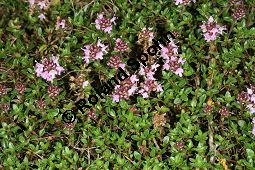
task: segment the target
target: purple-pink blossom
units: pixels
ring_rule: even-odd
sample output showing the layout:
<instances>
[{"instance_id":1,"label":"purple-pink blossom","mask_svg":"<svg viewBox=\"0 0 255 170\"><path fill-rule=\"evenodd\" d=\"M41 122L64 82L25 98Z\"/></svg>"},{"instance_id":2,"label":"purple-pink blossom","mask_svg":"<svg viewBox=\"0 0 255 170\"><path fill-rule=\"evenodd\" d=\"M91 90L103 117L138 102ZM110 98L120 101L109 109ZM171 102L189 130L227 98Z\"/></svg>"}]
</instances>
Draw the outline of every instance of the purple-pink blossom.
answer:
<instances>
[{"instance_id":1,"label":"purple-pink blossom","mask_svg":"<svg viewBox=\"0 0 255 170\"><path fill-rule=\"evenodd\" d=\"M89 63L90 60L95 61L95 60L99 60L103 59L103 55L107 53L106 48L107 50L108 46L104 46L106 45L102 44L100 38L97 43L98 44L92 44L84 46L84 48L82 48L82 49L84 53L83 59L84 59L86 63Z\"/></svg>"},{"instance_id":2,"label":"purple-pink blossom","mask_svg":"<svg viewBox=\"0 0 255 170\"><path fill-rule=\"evenodd\" d=\"M120 82L120 84L115 86L114 91L112 95L112 100L116 102L119 102L121 98L122 99L128 100L131 95L135 94L135 93L137 89L137 83L139 80L136 75L133 75L124 80Z\"/></svg>"},{"instance_id":3,"label":"purple-pink blossom","mask_svg":"<svg viewBox=\"0 0 255 170\"><path fill-rule=\"evenodd\" d=\"M47 7L46 2L45 1L42 1L38 2L38 5L40 9L46 9Z\"/></svg>"},{"instance_id":4,"label":"purple-pink blossom","mask_svg":"<svg viewBox=\"0 0 255 170\"><path fill-rule=\"evenodd\" d=\"M214 20L212 16L210 16L207 23L204 20L203 23L200 27L201 28L203 33L204 33L203 35L206 41L208 42L216 40L217 36L220 34L222 35L223 34L223 30L226 30L225 26L221 26L217 24L215 20Z\"/></svg>"},{"instance_id":5,"label":"purple-pink blossom","mask_svg":"<svg viewBox=\"0 0 255 170\"><path fill-rule=\"evenodd\" d=\"M154 38L154 33L152 31L153 28L150 28L146 29L148 28L143 28L140 34L141 37L146 39L150 42L152 42L152 41Z\"/></svg>"},{"instance_id":6,"label":"purple-pink blossom","mask_svg":"<svg viewBox=\"0 0 255 170\"><path fill-rule=\"evenodd\" d=\"M42 13L37 17L41 20L41 21L46 19L45 15Z\"/></svg>"},{"instance_id":7,"label":"purple-pink blossom","mask_svg":"<svg viewBox=\"0 0 255 170\"><path fill-rule=\"evenodd\" d=\"M175 74L181 77L182 77L184 71L182 67L186 60L179 56L177 56L178 54L178 46L176 45L175 44L171 38L170 41L165 47L161 44L160 43L161 51L161 55L164 60L163 70L169 70L173 72Z\"/></svg>"},{"instance_id":8,"label":"purple-pink blossom","mask_svg":"<svg viewBox=\"0 0 255 170\"><path fill-rule=\"evenodd\" d=\"M175 0L175 5L184 4L185 5L189 5L191 2L192 1L195 3L196 1L197 0Z\"/></svg>"},{"instance_id":9,"label":"purple-pink blossom","mask_svg":"<svg viewBox=\"0 0 255 170\"><path fill-rule=\"evenodd\" d=\"M62 72L64 72L64 68L60 66L58 62L59 58L55 56L52 55L52 59L44 58L41 63L36 63L35 67L35 71L38 77L42 77L44 79L48 81L53 82L53 80L56 76L57 75L61 75Z\"/></svg>"},{"instance_id":10,"label":"purple-pink blossom","mask_svg":"<svg viewBox=\"0 0 255 170\"><path fill-rule=\"evenodd\" d=\"M119 38L118 37L115 41L115 45L114 50L120 52L127 51L129 49L128 44L121 39Z\"/></svg>"},{"instance_id":11,"label":"purple-pink blossom","mask_svg":"<svg viewBox=\"0 0 255 170\"><path fill-rule=\"evenodd\" d=\"M65 27L65 20L63 19L61 20L58 16L56 23L56 30L57 30L61 27L63 30Z\"/></svg>"},{"instance_id":12,"label":"purple-pink blossom","mask_svg":"<svg viewBox=\"0 0 255 170\"><path fill-rule=\"evenodd\" d=\"M111 33L112 29L112 23L116 24L114 23L116 22L114 22L116 18L117 17L114 17L111 19L105 17L103 13L101 13L96 16L98 16L96 20L95 19L96 27L98 30L102 30L107 33Z\"/></svg>"},{"instance_id":13,"label":"purple-pink blossom","mask_svg":"<svg viewBox=\"0 0 255 170\"><path fill-rule=\"evenodd\" d=\"M125 66L126 66L121 60L120 56L114 55L115 56L111 56L107 64L109 66L116 69L116 70L120 67L124 70L125 70Z\"/></svg>"}]
</instances>

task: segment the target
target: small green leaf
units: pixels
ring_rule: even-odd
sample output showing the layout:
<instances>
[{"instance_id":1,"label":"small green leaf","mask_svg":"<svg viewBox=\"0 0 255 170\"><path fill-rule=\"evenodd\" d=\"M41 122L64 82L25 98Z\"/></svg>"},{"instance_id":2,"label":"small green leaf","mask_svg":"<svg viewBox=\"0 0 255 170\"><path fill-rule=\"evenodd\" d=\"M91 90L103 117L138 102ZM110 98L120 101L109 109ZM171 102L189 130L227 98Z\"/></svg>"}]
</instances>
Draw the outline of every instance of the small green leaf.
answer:
<instances>
[{"instance_id":1,"label":"small green leaf","mask_svg":"<svg viewBox=\"0 0 255 170\"><path fill-rule=\"evenodd\" d=\"M165 136L163 139L163 144L168 144L169 140L169 136Z\"/></svg>"},{"instance_id":2,"label":"small green leaf","mask_svg":"<svg viewBox=\"0 0 255 170\"><path fill-rule=\"evenodd\" d=\"M134 155L135 159L140 160L141 158L141 154L139 152L135 151L134 150Z\"/></svg>"}]
</instances>

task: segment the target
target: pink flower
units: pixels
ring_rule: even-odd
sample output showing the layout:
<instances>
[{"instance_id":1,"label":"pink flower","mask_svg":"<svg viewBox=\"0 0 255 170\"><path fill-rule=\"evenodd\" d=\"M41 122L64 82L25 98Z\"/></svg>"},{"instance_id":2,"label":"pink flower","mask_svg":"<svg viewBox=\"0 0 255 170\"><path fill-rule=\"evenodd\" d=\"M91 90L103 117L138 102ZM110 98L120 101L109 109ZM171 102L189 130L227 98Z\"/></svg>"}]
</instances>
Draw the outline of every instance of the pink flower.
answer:
<instances>
[{"instance_id":1,"label":"pink flower","mask_svg":"<svg viewBox=\"0 0 255 170\"><path fill-rule=\"evenodd\" d=\"M135 83L140 80L136 78L138 77L136 75L132 75L130 78L130 81L133 83Z\"/></svg>"},{"instance_id":2,"label":"pink flower","mask_svg":"<svg viewBox=\"0 0 255 170\"><path fill-rule=\"evenodd\" d=\"M161 85L159 83L157 86L157 92L162 92L163 90Z\"/></svg>"},{"instance_id":3,"label":"pink flower","mask_svg":"<svg viewBox=\"0 0 255 170\"><path fill-rule=\"evenodd\" d=\"M60 90L62 89L57 86L50 85L49 87L48 85L48 93L49 97L53 99L58 96L60 91L62 91Z\"/></svg>"},{"instance_id":4,"label":"pink flower","mask_svg":"<svg viewBox=\"0 0 255 170\"><path fill-rule=\"evenodd\" d=\"M160 45L161 49L162 47L161 52L161 56L164 57L162 58L166 60L172 57L173 56L177 55L178 53L178 48L174 43L172 40L170 43L169 42L165 48L163 45Z\"/></svg>"},{"instance_id":5,"label":"pink flower","mask_svg":"<svg viewBox=\"0 0 255 170\"><path fill-rule=\"evenodd\" d=\"M40 9L46 9L47 7L46 2L45 1L42 1L38 2L38 5Z\"/></svg>"},{"instance_id":6,"label":"pink flower","mask_svg":"<svg viewBox=\"0 0 255 170\"><path fill-rule=\"evenodd\" d=\"M180 4L189 5L191 1L193 1L195 4L196 0L175 0L176 1L175 4L176 5Z\"/></svg>"},{"instance_id":7,"label":"pink flower","mask_svg":"<svg viewBox=\"0 0 255 170\"><path fill-rule=\"evenodd\" d=\"M247 91L249 95L253 94L253 90L249 88L247 88Z\"/></svg>"},{"instance_id":8,"label":"pink flower","mask_svg":"<svg viewBox=\"0 0 255 170\"><path fill-rule=\"evenodd\" d=\"M119 102L120 100L119 95L114 94L113 96L112 94L112 100L115 102Z\"/></svg>"},{"instance_id":9,"label":"pink flower","mask_svg":"<svg viewBox=\"0 0 255 170\"><path fill-rule=\"evenodd\" d=\"M147 92L143 92L142 94L143 98L148 98L149 97Z\"/></svg>"},{"instance_id":10,"label":"pink flower","mask_svg":"<svg viewBox=\"0 0 255 170\"><path fill-rule=\"evenodd\" d=\"M207 23L206 24L204 20L203 23L200 27L201 28L203 33L204 33L203 35L206 41L208 42L216 40L216 39L219 34L223 34L223 30L226 30L225 26L223 27L219 26L213 18L214 17L210 16Z\"/></svg>"},{"instance_id":11,"label":"pink flower","mask_svg":"<svg viewBox=\"0 0 255 170\"><path fill-rule=\"evenodd\" d=\"M155 91L159 92L163 90L161 85L158 84L157 81L156 81L153 79L146 79L143 83L141 88L138 92L138 93L142 94L145 99L147 95L148 96L152 91L157 92Z\"/></svg>"},{"instance_id":12,"label":"pink flower","mask_svg":"<svg viewBox=\"0 0 255 170\"><path fill-rule=\"evenodd\" d=\"M250 114L251 114L255 113L255 108L253 104L249 104L248 103L247 108L249 108L249 110Z\"/></svg>"},{"instance_id":13,"label":"pink flower","mask_svg":"<svg viewBox=\"0 0 255 170\"><path fill-rule=\"evenodd\" d=\"M128 44L123 41L122 39L118 38L117 38L115 42L115 46L114 50L117 51L121 52L126 51L129 49Z\"/></svg>"},{"instance_id":14,"label":"pink flower","mask_svg":"<svg viewBox=\"0 0 255 170\"><path fill-rule=\"evenodd\" d=\"M120 65L119 63L119 67L120 67L124 70L125 70L125 66L127 65L121 63Z\"/></svg>"},{"instance_id":15,"label":"pink flower","mask_svg":"<svg viewBox=\"0 0 255 170\"><path fill-rule=\"evenodd\" d=\"M163 70L170 70L177 75L181 77L184 71L181 67L185 62L186 60L181 57L179 57L177 56L178 52L178 48L171 39L171 42L166 45L168 46L164 47L163 45L160 45L162 49L161 50L161 55L164 60Z\"/></svg>"},{"instance_id":16,"label":"pink flower","mask_svg":"<svg viewBox=\"0 0 255 170\"><path fill-rule=\"evenodd\" d=\"M111 19L104 17L104 14L103 13L96 15L99 17L95 20L96 26L96 27L98 30L102 30L107 33L111 33L112 29L112 23L116 23L114 22L116 18L117 17L114 17Z\"/></svg>"},{"instance_id":17,"label":"pink flower","mask_svg":"<svg viewBox=\"0 0 255 170\"><path fill-rule=\"evenodd\" d=\"M46 19L45 15L41 13L38 17L41 21L45 19Z\"/></svg>"},{"instance_id":18,"label":"pink flower","mask_svg":"<svg viewBox=\"0 0 255 170\"><path fill-rule=\"evenodd\" d=\"M91 45L86 45L85 48L82 48L83 52L84 50L84 54L83 58L87 64L88 64L90 59L94 61L95 60L103 59L103 55L107 53L106 48L107 50L108 46L106 46L103 44L102 44L100 39L99 39L96 45L90 44Z\"/></svg>"},{"instance_id":19,"label":"pink flower","mask_svg":"<svg viewBox=\"0 0 255 170\"><path fill-rule=\"evenodd\" d=\"M128 100L129 98L129 96L133 95L137 89L136 83L138 80L135 75L132 75L132 76L128 78L123 81L121 81L119 85L115 85L114 91L112 96L113 100L114 101L119 102L120 99L123 99Z\"/></svg>"},{"instance_id":20,"label":"pink flower","mask_svg":"<svg viewBox=\"0 0 255 170\"><path fill-rule=\"evenodd\" d=\"M170 68L169 62L167 61L163 66L164 71L165 70L169 70Z\"/></svg>"},{"instance_id":21,"label":"pink flower","mask_svg":"<svg viewBox=\"0 0 255 170\"><path fill-rule=\"evenodd\" d=\"M185 59L179 58L178 63L184 64L186 61Z\"/></svg>"},{"instance_id":22,"label":"pink flower","mask_svg":"<svg viewBox=\"0 0 255 170\"><path fill-rule=\"evenodd\" d=\"M88 113L88 117L93 119L97 119L95 118L97 117L95 113L96 113L96 111L92 109L90 109Z\"/></svg>"},{"instance_id":23,"label":"pink flower","mask_svg":"<svg viewBox=\"0 0 255 170\"><path fill-rule=\"evenodd\" d=\"M60 18L58 18L56 24L56 30L57 30L61 27L63 30L65 27L65 20L64 19L60 20Z\"/></svg>"},{"instance_id":24,"label":"pink flower","mask_svg":"<svg viewBox=\"0 0 255 170\"><path fill-rule=\"evenodd\" d=\"M125 66L127 66L123 63L122 62L120 56L114 55L115 56L111 56L107 64L107 65L116 69L118 69L120 67L124 70L125 70Z\"/></svg>"},{"instance_id":25,"label":"pink flower","mask_svg":"<svg viewBox=\"0 0 255 170\"><path fill-rule=\"evenodd\" d=\"M83 88L89 85L89 82L88 81L84 81L82 84L82 86Z\"/></svg>"},{"instance_id":26,"label":"pink flower","mask_svg":"<svg viewBox=\"0 0 255 170\"><path fill-rule=\"evenodd\" d=\"M35 0L28 0L30 8L34 6L35 2Z\"/></svg>"},{"instance_id":27,"label":"pink flower","mask_svg":"<svg viewBox=\"0 0 255 170\"><path fill-rule=\"evenodd\" d=\"M52 55L52 59L46 59L46 58L42 60L42 63L36 63L35 68L36 73L38 77L41 77L46 80L49 81L53 82L53 80L56 76L57 75L61 75L61 74L64 70L64 68L59 65L58 61L58 57L56 57Z\"/></svg>"},{"instance_id":28,"label":"pink flower","mask_svg":"<svg viewBox=\"0 0 255 170\"><path fill-rule=\"evenodd\" d=\"M155 80L155 78L153 77L155 73L155 72L159 66L158 64L152 64L154 65L144 67L144 66L140 68L139 73L139 75L143 75L145 79Z\"/></svg>"},{"instance_id":29,"label":"pink flower","mask_svg":"<svg viewBox=\"0 0 255 170\"><path fill-rule=\"evenodd\" d=\"M252 103L253 102L255 105L255 94L253 94L250 99Z\"/></svg>"},{"instance_id":30,"label":"pink flower","mask_svg":"<svg viewBox=\"0 0 255 170\"><path fill-rule=\"evenodd\" d=\"M137 89L137 87L133 86L128 90L128 95L130 96L135 93L135 92Z\"/></svg>"},{"instance_id":31,"label":"pink flower","mask_svg":"<svg viewBox=\"0 0 255 170\"><path fill-rule=\"evenodd\" d=\"M158 70L156 69L161 65L157 64L152 64L151 67L152 70L154 71Z\"/></svg>"},{"instance_id":32,"label":"pink flower","mask_svg":"<svg viewBox=\"0 0 255 170\"><path fill-rule=\"evenodd\" d=\"M253 118L252 121L253 124L255 124L255 118Z\"/></svg>"},{"instance_id":33,"label":"pink flower","mask_svg":"<svg viewBox=\"0 0 255 170\"><path fill-rule=\"evenodd\" d=\"M139 35L139 39L138 37L139 41L140 39L144 39L148 41L148 42L152 42L152 41L154 38L154 33L152 31L153 28L150 28L146 29L148 28L143 28Z\"/></svg>"},{"instance_id":34,"label":"pink flower","mask_svg":"<svg viewBox=\"0 0 255 170\"><path fill-rule=\"evenodd\" d=\"M178 68L175 72L175 74L179 75L181 78L184 71L182 68Z\"/></svg>"}]
</instances>

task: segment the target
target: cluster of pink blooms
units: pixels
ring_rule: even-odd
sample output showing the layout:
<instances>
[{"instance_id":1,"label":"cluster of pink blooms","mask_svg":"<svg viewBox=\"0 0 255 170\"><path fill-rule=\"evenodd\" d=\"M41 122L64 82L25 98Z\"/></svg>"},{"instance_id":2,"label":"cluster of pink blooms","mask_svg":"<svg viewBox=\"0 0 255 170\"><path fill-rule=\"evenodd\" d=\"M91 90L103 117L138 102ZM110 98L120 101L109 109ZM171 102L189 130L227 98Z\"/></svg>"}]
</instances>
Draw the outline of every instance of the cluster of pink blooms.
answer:
<instances>
[{"instance_id":1,"label":"cluster of pink blooms","mask_svg":"<svg viewBox=\"0 0 255 170\"><path fill-rule=\"evenodd\" d=\"M112 29L112 23L116 24L114 23L116 22L114 22L116 18L117 17L114 17L111 19L105 17L103 13L101 13L97 15L99 17L95 20L96 26L96 27L98 30L102 30L107 33L111 33Z\"/></svg>"},{"instance_id":2,"label":"cluster of pink blooms","mask_svg":"<svg viewBox=\"0 0 255 170\"><path fill-rule=\"evenodd\" d=\"M195 4L196 0L175 0L176 1L175 4L177 5L181 4L185 5L189 5L191 2L192 1L193 1Z\"/></svg>"},{"instance_id":3,"label":"cluster of pink blooms","mask_svg":"<svg viewBox=\"0 0 255 170\"><path fill-rule=\"evenodd\" d=\"M159 64L152 64L151 66L141 67L139 72L140 73L138 74L143 76L145 81L142 84L141 82L141 87L138 93L142 94L143 98L148 98L150 93L153 91L155 91L159 92L163 91L163 90L161 85L157 83L156 79L154 78L155 72L159 66Z\"/></svg>"},{"instance_id":4,"label":"cluster of pink blooms","mask_svg":"<svg viewBox=\"0 0 255 170\"><path fill-rule=\"evenodd\" d=\"M129 49L128 44L123 41L122 39L118 38L117 38L115 42L116 45L115 46L114 50L120 52L127 51Z\"/></svg>"},{"instance_id":5,"label":"cluster of pink blooms","mask_svg":"<svg viewBox=\"0 0 255 170\"><path fill-rule=\"evenodd\" d=\"M251 85L250 88L247 88L247 92L242 91L239 95L238 93L237 101L238 99L239 103L246 104L246 105L249 110L250 114L254 114L255 112L255 85ZM252 133L255 137L255 118L252 119L253 127Z\"/></svg>"},{"instance_id":6,"label":"cluster of pink blooms","mask_svg":"<svg viewBox=\"0 0 255 170\"><path fill-rule=\"evenodd\" d=\"M122 99L128 100L130 96L134 94L137 89L137 83L139 80L136 75L133 75L120 82L120 84L115 86L114 92L112 96L113 101L118 102L119 102L121 98Z\"/></svg>"},{"instance_id":7,"label":"cluster of pink blooms","mask_svg":"<svg viewBox=\"0 0 255 170\"><path fill-rule=\"evenodd\" d=\"M42 20L46 19L45 14L45 9L46 11L49 6L49 2L45 0L39 1L38 2L34 0L28 0L30 8L31 9L35 8L36 4L37 6L40 10L40 15L37 17L41 20Z\"/></svg>"},{"instance_id":8,"label":"cluster of pink blooms","mask_svg":"<svg viewBox=\"0 0 255 170\"><path fill-rule=\"evenodd\" d=\"M240 103L248 105L247 106L247 107L249 110L251 114L255 113L255 85L251 85L251 87L249 88L247 88L247 92L242 92L239 94L238 95L237 99Z\"/></svg>"},{"instance_id":9,"label":"cluster of pink blooms","mask_svg":"<svg viewBox=\"0 0 255 170\"><path fill-rule=\"evenodd\" d=\"M153 28L144 28L142 29L140 34L141 38L143 38L149 41L149 43L150 41L151 43L154 38L154 33L152 31Z\"/></svg>"},{"instance_id":10,"label":"cluster of pink blooms","mask_svg":"<svg viewBox=\"0 0 255 170\"><path fill-rule=\"evenodd\" d=\"M182 65L185 63L185 60L180 57L176 56L178 55L178 48L174 43L172 39L170 39L171 41L172 42L168 43L166 47L160 45L162 49L161 50L161 55L164 60L165 60L164 62L163 69L165 70L169 70L176 74L177 75L181 77L184 71L181 66Z\"/></svg>"},{"instance_id":11,"label":"cluster of pink blooms","mask_svg":"<svg viewBox=\"0 0 255 170\"><path fill-rule=\"evenodd\" d=\"M95 113L96 113L96 111L92 109L90 109L88 113L87 112L88 117L92 119L96 119L97 117Z\"/></svg>"},{"instance_id":12,"label":"cluster of pink blooms","mask_svg":"<svg viewBox=\"0 0 255 170\"><path fill-rule=\"evenodd\" d=\"M206 41L208 42L216 40L217 37L220 33L222 36L223 30L226 30L225 26L222 26L222 27L216 23L212 16L210 16L208 22L203 21L203 24L199 27L201 28L203 33L204 33L203 35Z\"/></svg>"},{"instance_id":13,"label":"cluster of pink blooms","mask_svg":"<svg viewBox=\"0 0 255 170\"><path fill-rule=\"evenodd\" d=\"M114 55L112 56L111 56L107 64L109 66L116 69L117 70L120 66L124 71L125 69L125 65L121 60L120 56Z\"/></svg>"},{"instance_id":14,"label":"cluster of pink blooms","mask_svg":"<svg viewBox=\"0 0 255 170\"><path fill-rule=\"evenodd\" d=\"M62 72L64 72L64 68L60 66L58 62L59 59L60 58L52 55L52 59L44 58L41 63L36 63L35 67L35 71L38 77L42 77L44 79L48 81L53 82L53 80L56 76L57 75L61 75Z\"/></svg>"},{"instance_id":15,"label":"cluster of pink blooms","mask_svg":"<svg viewBox=\"0 0 255 170\"><path fill-rule=\"evenodd\" d=\"M153 64L153 65L140 68L139 75L143 76L144 80L142 83L137 83L140 81L139 80L137 76L138 75L133 75L123 81L118 85L115 86L115 89L113 95L112 94L113 101L118 102L121 100L119 99L125 99L125 100L129 99L130 96L134 94L140 94L144 97L142 98L148 98L150 93L153 91L156 92L156 91L159 92L163 91L162 87L161 85L157 83L156 79L153 77L155 73L155 72L159 66L158 64ZM138 85L139 84L139 88Z\"/></svg>"},{"instance_id":16,"label":"cluster of pink blooms","mask_svg":"<svg viewBox=\"0 0 255 170\"><path fill-rule=\"evenodd\" d=\"M95 60L99 60L103 59L103 55L107 53L109 53L105 50L109 47L101 43L101 42L100 38L97 43L98 44L92 44L84 46L84 48L82 48L82 49L84 53L83 59L84 59L86 63L89 63L90 60L95 61Z\"/></svg>"},{"instance_id":17,"label":"cluster of pink blooms","mask_svg":"<svg viewBox=\"0 0 255 170\"><path fill-rule=\"evenodd\" d=\"M56 30L57 30L61 27L63 30L65 27L65 22L67 22L63 19L60 19L58 16L56 23Z\"/></svg>"},{"instance_id":18,"label":"cluster of pink blooms","mask_svg":"<svg viewBox=\"0 0 255 170\"><path fill-rule=\"evenodd\" d=\"M53 99L57 97L59 94L61 90L62 89L57 86L50 85L49 87L48 85L48 90L47 90L49 97Z\"/></svg>"}]
</instances>

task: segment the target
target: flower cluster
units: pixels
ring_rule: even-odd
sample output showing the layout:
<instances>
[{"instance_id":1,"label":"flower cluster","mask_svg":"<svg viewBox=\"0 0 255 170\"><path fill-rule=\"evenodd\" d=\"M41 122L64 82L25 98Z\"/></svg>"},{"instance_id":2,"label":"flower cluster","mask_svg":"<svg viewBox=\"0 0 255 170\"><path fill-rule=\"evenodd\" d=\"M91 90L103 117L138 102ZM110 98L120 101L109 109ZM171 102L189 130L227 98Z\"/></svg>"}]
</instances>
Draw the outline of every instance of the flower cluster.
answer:
<instances>
[{"instance_id":1,"label":"flower cluster","mask_svg":"<svg viewBox=\"0 0 255 170\"><path fill-rule=\"evenodd\" d=\"M180 57L176 56L178 55L178 48L174 43L172 39L171 38L171 42L166 45L168 46L165 47L161 45L160 46L162 47L161 51L161 55L164 60L163 70L169 70L176 74L177 75L181 77L184 71L181 66L182 65L185 63L185 60Z\"/></svg>"},{"instance_id":2,"label":"flower cluster","mask_svg":"<svg viewBox=\"0 0 255 170\"><path fill-rule=\"evenodd\" d=\"M196 1L197 0L175 0L175 5L183 4L184 5L189 5L191 2L192 1L195 3Z\"/></svg>"},{"instance_id":3,"label":"flower cluster","mask_svg":"<svg viewBox=\"0 0 255 170\"><path fill-rule=\"evenodd\" d=\"M243 5L239 5L233 8L233 13L231 15L234 20L239 20L245 17L245 7Z\"/></svg>"},{"instance_id":4,"label":"flower cluster","mask_svg":"<svg viewBox=\"0 0 255 170\"><path fill-rule=\"evenodd\" d=\"M238 94L237 98L238 102L242 104L246 104L246 105L249 110L251 114L255 113L255 85L251 85L250 88L247 88L247 92L242 91L242 92Z\"/></svg>"},{"instance_id":5,"label":"flower cluster","mask_svg":"<svg viewBox=\"0 0 255 170\"><path fill-rule=\"evenodd\" d=\"M230 114L228 109L226 107L222 107L224 108L219 109L219 114L224 117L230 116L228 115Z\"/></svg>"},{"instance_id":6,"label":"flower cluster","mask_svg":"<svg viewBox=\"0 0 255 170\"><path fill-rule=\"evenodd\" d=\"M239 103L244 104L246 105L249 110L250 114L254 114L255 112L255 85L250 85L250 88L247 88L247 92L245 92L243 91L238 94L237 99ZM253 121L252 121L254 125L252 132L255 137L255 118L253 118Z\"/></svg>"},{"instance_id":7,"label":"flower cluster","mask_svg":"<svg viewBox=\"0 0 255 170\"><path fill-rule=\"evenodd\" d=\"M138 42L136 43L141 44L142 44L143 41L148 42L152 42L152 41L154 38L154 33L152 32L152 28L143 28L139 34L138 35Z\"/></svg>"},{"instance_id":8,"label":"flower cluster","mask_svg":"<svg viewBox=\"0 0 255 170\"><path fill-rule=\"evenodd\" d=\"M212 16L210 16L208 22L203 21L203 24L199 27L201 28L203 33L204 33L203 35L206 41L208 42L216 40L216 38L220 33L222 36L223 30L227 29L224 26L222 27L216 23Z\"/></svg>"},{"instance_id":9,"label":"flower cluster","mask_svg":"<svg viewBox=\"0 0 255 170\"><path fill-rule=\"evenodd\" d=\"M38 1L32 0L28 0L30 9L32 12L37 6L40 10L40 15L38 17L41 21L46 19L45 15L45 11L48 9L50 4L49 3L47 0Z\"/></svg>"},{"instance_id":10,"label":"flower cluster","mask_svg":"<svg viewBox=\"0 0 255 170\"><path fill-rule=\"evenodd\" d=\"M10 104L6 103L2 103L1 105L0 103L0 109L5 113L7 113L10 109Z\"/></svg>"},{"instance_id":11,"label":"flower cluster","mask_svg":"<svg viewBox=\"0 0 255 170\"><path fill-rule=\"evenodd\" d=\"M49 97L53 99L58 96L60 91L62 91L60 90L62 89L57 86L50 85L49 87L48 85L48 93Z\"/></svg>"},{"instance_id":12,"label":"flower cluster","mask_svg":"<svg viewBox=\"0 0 255 170\"><path fill-rule=\"evenodd\" d=\"M17 91L17 92L21 94L25 92L26 88L26 87L23 83L19 81L20 82L16 82L15 84L15 88Z\"/></svg>"},{"instance_id":13,"label":"flower cluster","mask_svg":"<svg viewBox=\"0 0 255 170\"><path fill-rule=\"evenodd\" d=\"M96 119L97 117L95 113L96 113L96 111L92 109L90 109L88 113L88 117L92 119Z\"/></svg>"},{"instance_id":14,"label":"flower cluster","mask_svg":"<svg viewBox=\"0 0 255 170\"><path fill-rule=\"evenodd\" d=\"M113 101L118 102L121 100L119 99L127 99L125 100L129 99L130 96L134 94L137 89L137 83L139 80L136 75L133 75L129 77L128 78L121 82L120 83L120 84L115 86L114 92L112 96Z\"/></svg>"},{"instance_id":15,"label":"flower cluster","mask_svg":"<svg viewBox=\"0 0 255 170\"><path fill-rule=\"evenodd\" d=\"M114 17L111 19L105 17L103 13L99 13L101 14L98 14L98 18L95 20L96 26L96 27L98 30L102 30L107 33L111 33L112 29L112 23L116 24L114 23L116 22L114 22L116 18L117 17Z\"/></svg>"},{"instance_id":16,"label":"flower cluster","mask_svg":"<svg viewBox=\"0 0 255 170\"><path fill-rule=\"evenodd\" d=\"M36 102L36 107L39 109L45 109L46 108L46 104L45 100L41 99L37 100L36 100L35 104Z\"/></svg>"},{"instance_id":17,"label":"flower cluster","mask_svg":"<svg viewBox=\"0 0 255 170\"><path fill-rule=\"evenodd\" d=\"M247 92L249 95L249 104L247 106L249 109L251 114L255 113L255 85L251 85L251 88L247 88Z\"/></svg>"},{"instance_id":18,"label":"flower cluster","mask_svg":"<svg viewBox=\"0 0 255 170\"><path fill-rule=\"evenodd\" d=\"M120 67L124 70L125 69L125 65L121 60L120 56L114 55L115 56L111 56L107 64L107 65L116 69L116 70Z\"/></svg>"},{"instance_id":19,"label":"flower cluster","mask_svg":"<svg viewBox=\"0 0 255 170\"><path fill-rule=\"evenodd\" d=\"M141 84L141 89L137 92L141 94L142 94L143 98L148 98L150 93L153 91L155 91L159 92L163 91L162 87L161 85L157 83L156 79L154 77L155 71L156 73L158 66L159 68L159 64L152 64L154 65L143 67L141 67L139 73L140 75L144 76L144 80L146 80L142 83Z\"/></svg>"},{"instance_id":20,"label":"flower cluster","mask_svg":"<svg viewBox=\"0 0 255 170\"><path fill-rule=\"evenodd\" d=\"M7 94L7 90L6 86L0 84L0 96L3 95Z\"/></svg>"},{"instance_id":21,"label":"flower cluster","mask_svg":"<svg viewBox=\"0 0 255 170\"><path fill-rule=\"evenodd\" d=\"M44 58L41 63L36 63L35 67L35 71L38 77L41 77L46 80L49 81L53 82L53 80L56 76L57 75L61 75L61 74L64 70L64 68L59 65L58 60L59 58L52 55L52 59Z\"/></svg>"},{"instance_id":22,"label":"flower cluster","mask_svg":"<svg viewBox=\"0 0 255 170\"><path fill-rule=\"evenodd\" d=\"M128 44L123 41L122 39L118 38L117 38L115 42L116 45L115 46L114 50L120 52L127 51L129 49Z\"/></svg>"},{"instance_id":23,"label":"flower cluster","mask_svg":"<svg viewBox=\"0 0 255 170\"><path fill-rule=\"evenodd\" d=\"M238 94L237 99L239 102L240 103L245 104L249 102L250 98L248 93L243 91L242 92Z\"/></svg>"},{"instance_id":24,"label":"flower cluster","mask_svg":"<svg viewBox=\"0 0 255 170\"><path fill-rule=\"evenodd\" d=\"M63 30L65 27L65 23L67 22L63 19L60 19L60 17L57 17L56 26L56 30L57 30L61 27Z\"/></svg>"},{"instance_id":25,"label":"flower cluster","mask_svg":"<svg viewBox=\"0 0 255 170\"><path fill-rule=\"evenodd\" d=\"M96 60L103 59L103 55L107 53L109 53L105 50L109 47L101 43L101 42L100 38L97 43L98 44L92 44L84 46L84 48L82 48L82 49L84 53L83 59L84 59L86 63L89 63L89 60L95 61Z\"/></svg>"}]
</instances>

